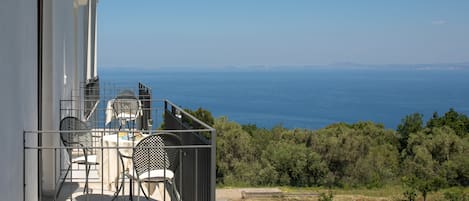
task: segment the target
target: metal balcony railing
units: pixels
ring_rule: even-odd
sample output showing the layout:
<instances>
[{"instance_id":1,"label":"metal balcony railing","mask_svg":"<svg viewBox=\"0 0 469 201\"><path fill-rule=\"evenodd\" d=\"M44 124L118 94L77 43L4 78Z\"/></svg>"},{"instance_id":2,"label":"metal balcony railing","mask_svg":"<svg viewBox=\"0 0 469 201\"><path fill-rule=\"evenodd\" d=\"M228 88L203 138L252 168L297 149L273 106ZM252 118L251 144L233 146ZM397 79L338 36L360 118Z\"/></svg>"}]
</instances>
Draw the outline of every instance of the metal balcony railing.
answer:
<instances>
[{"instance_id":1,"label":"metal balcony railing","mask_svg":"<svg viewBox=\"0 0 469 201\"><path fill-rule=\"evenodd\" d=\"M60 104L61 119L72 116L86 123L86 129L39 131L24 131L24 140L32 136L41 136L42 140L35 142L24 142L24 156L37 154L40 170L37 175L39 182L41 180L39 200L126 200L131 196L135 199L140 190L136 185L135 180L130 180L125 174L134 174L132 160L121 157L121 155L131 156L138 142L149 135L157 135L161 133L170 133L180 137L182 144L178 146L142 147L147 149L154 148L175 149L180 150L180 156L179 165L174 173L174 181L181 200L194 200L198 201L215 200L215 176L216 130L199 120L168 100L164 99L157 100L152 98L151 89L140 83L134 90L140 105L137 117L129 119L122 125L123 121L117 118L109 102L116 97L121 88L113 85L112 90L103 90L103 84L99 90L86 85L87 89L94 92L85 96L85 100L77 101L73 96L71 100L62 100ZM66 133L72 135L78 135L87 132L91 133L92 137L83 142L84 147L66 146L62 143L61 137ZM147 186L146 190L153 192L150 199L175 200L179 197L169 197L168 184L163 182L158 184L157 188ZM82 148L86 148L86 156L96 156L97 165L85 166L77 164L71 160L85 156ZM24 172L29 171L29 167L25 167ZM68 174L65 173L71 167ZM114 119L108 116L113 115Z\"/></svg>"}]
</instances>

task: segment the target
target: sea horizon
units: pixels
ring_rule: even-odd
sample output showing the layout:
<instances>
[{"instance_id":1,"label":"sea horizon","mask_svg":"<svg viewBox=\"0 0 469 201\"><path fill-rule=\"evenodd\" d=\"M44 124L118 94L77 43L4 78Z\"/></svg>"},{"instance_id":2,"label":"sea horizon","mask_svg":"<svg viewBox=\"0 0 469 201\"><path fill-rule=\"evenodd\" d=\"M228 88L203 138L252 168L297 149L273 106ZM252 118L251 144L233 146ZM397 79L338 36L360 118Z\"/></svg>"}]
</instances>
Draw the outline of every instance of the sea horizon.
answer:
<instances>
[{"instance_id":1,"label":"sea horizon","mask_svg":"<svg viewBox=\"0 0 469 201\"><path fill-rule=\"evenodd\" d=\"M260 127L269 129L279 125L289 128L319 129L331 124L342 122L351 124L360 121L370 121L383 124L387 128L395 129L404 116L417 112L423 114L425 120L431 117L433 113L438 112L441 116L451 108L463 114L469 114L469 80L465 79L469 76L469 69L462 65L444 68L444 65L415 65L403 66L399 68L370 66L358 68L357 66L328 68L328 66L313 68L308 67L280 68L194 68L194 71L178 68L174 69L106 68L100 69L102 82L111 82L124 78L131 83L140 81L152 87L154 98L167 98L178 103L183 108L196 109L200 107L212 112L214 117L226 116L230 120L243 124L254 124Z\"/></svg>"}]
</instances>

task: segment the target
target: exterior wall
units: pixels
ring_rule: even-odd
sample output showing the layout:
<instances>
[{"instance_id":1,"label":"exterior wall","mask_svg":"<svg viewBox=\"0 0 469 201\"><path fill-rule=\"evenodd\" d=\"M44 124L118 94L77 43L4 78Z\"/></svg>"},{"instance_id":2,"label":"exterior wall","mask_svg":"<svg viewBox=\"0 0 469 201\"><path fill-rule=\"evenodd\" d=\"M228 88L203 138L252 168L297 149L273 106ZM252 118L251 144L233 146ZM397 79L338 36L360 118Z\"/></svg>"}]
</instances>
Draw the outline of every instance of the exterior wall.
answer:
<instances>
[{"instance_id":1,"label":"exterior wall","mask_svg":"<svg viewBox=\"0 0 469 201\"><path fill-rule=\"evenodd\" d=\"M43 49L42 97L42 130L59 130L60 113L59 108L64 84L64 68L67 63L67 51L62 49L67 48L65 34L58 31L64 28L63 24L67 20L63 19L61 23L56 20L60 15L55 9L59 9L62 2L55 3L55 1L47 0L43 2ZM55 164L55 160L52 150L43 150L42 161L43 166L42 171L43 178L42 181L42 194L47 195L52 195L54 191L56 182L54 180L55 176L58 175L58 164ZM59 136L52 134L46 133L42 135L42 146L59 146Z\"/></svg>"},{"instance_id":2,"label":"exterior wall","mask_svg":"<svg viewBox=\"0 0 469 201\"><path fill-rule=\"evenodd\" d=\"M52 152L44 151L42 157L42 179L38 175L38 152L34 150L26 150L23 158L23 141L34 147L37 143L38 135L27 135L23 140L23 130L33 131L38 129L38 110L42 108L42 130L58 130L61 117L67 114L60 114L61 100L69 100L74 98L80 103L83 96L79 90L82 83L86 81L87 63L86 55L94 54L94 43L91 54L88 48L89 7L86 0L44 0L43 20L42 79L42 98L40 107L38 103L38 33L37 0L1 0L0 6L0 89L2 94L0 98L0 162L0 190L1 200L38 200L39 193L50 194L56 188L54 178L58 178L59 164L54 164L54 156ZM51 136L43 133L42 141L44 146L58 146L60 142L59 136ZM42 189L38 192L38 184L40 180ZM70 114L82 118L80 113ZM73 106L65 104L65 108ZM93 39L95 33L91 33Z\"/></svg>"},{"instance_id":3,"label":"exterior wall","mask_svg":"<svg viewBox=\"0 0 469 201\"><path fill-rule=\"evenodd\" d=\"M88 55L94 48L88 48L89 44L88 37L89 10L88 1L79 0L63 0L57 1L49 0L45 0L44 3L43 64L43 99L42 103L43 111L42 117L43 123L43 130L59 130L60 121L63 117L72 116L83 118L83 91L81 87L86 80L86 76ZM59 162L60 152L55 157L52 150L45 150L43 154L43 175L42 192L46 195L53 195L57 182L60 177L60 166ZM60 138L58 134L51 135L43 134L43 146L60 146ZM62 164L62 169L65 169L64 164ZM92 35L94 38L94 31Z\"/></svg>"},{"instance_id":4,"label":"exterior wall","mask_svg":"<svg viewBox=\"0 0 469 201\"><path fill-rule=\"evenodd\" d=\"M0 5L0 89L2 94L0 97L0 134L1 138L0 143L0 175L0 190L1 200L37 200L37 164L35 151L29 151L25 159L27 168L25 178L23 175L23 130L37 130L37 7L36 0L1 0ZM23 199L23 178L26 182L25 191L25 196ZM26 140L34 144L35 138L33 137Z\"/></svg>"}]
</instances>

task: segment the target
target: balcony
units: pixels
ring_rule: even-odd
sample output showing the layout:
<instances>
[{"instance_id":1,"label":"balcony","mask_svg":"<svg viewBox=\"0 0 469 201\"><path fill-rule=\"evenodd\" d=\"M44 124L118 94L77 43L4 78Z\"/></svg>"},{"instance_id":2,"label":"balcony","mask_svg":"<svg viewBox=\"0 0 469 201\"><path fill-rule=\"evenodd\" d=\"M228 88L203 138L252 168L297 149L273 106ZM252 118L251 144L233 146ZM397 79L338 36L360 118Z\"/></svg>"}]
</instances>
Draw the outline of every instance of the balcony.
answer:
<instances>
[{"instance_id":1,"label":"balcony","mask_svg":"<svg viewBox=\"0 0 469 201\"><path fill-rule=\"evenodd\" d=\"M153 99L150 88L140 83L136 88L108 85L99 87L99 83L83 84L81 90L84 98L73 97L69 100L60 100L60 129L56 130L23 131L24 139L28 139L32 136L38 138L37 142L24 142L24 155L37 155L39 171L37 175L39 183L39 200L147 200L195 200L200 201L215 200L215 130L167 99ZM139 104L138 111L130 111L135 114L127 118L122 118L115 111L119 94L124 89L134 92ZM169 174L174 174L171 181L163 180L148 182L140 178L146 176L138 173L139 167L135 164L142 163L144 168L159 161L164 163L162 178L167 178ZM156 145L142 143L151 136L161 136L154 139L163 139L164 135L173 136L181 143L176 145L160 144ZM164 154L149 156L154 152L149 152L138 160L137 153L142 150L164 150ZM82 122L83 126L65 123L67 118ZM74 136L77 143L67 143L63 136ZM177 153L177 160L171 161L170 152ZM178 164L173 171L167 172L172 168L171 164ZM144 181L139 188L137 178ZM24 169L25 174L29 169L26 165ZM83 136L84 132L90 137L75 137ZM148 171L148 176L154 178Z\"/></svg>"}]
</instances>

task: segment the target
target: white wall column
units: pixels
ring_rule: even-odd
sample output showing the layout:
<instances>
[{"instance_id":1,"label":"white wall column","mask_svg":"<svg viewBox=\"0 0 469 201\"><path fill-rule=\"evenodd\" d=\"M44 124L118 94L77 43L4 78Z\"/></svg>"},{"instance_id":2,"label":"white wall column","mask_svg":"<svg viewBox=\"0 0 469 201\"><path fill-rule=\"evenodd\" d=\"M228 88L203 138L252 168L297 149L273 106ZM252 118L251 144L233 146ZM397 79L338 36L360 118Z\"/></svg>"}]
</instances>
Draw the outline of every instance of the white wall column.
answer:
<instances>
[{"instance_id":1,"label":"white wall column","mask_svg":"<svg viewBox=\"0 0 469 201\"><path fill-rule=\"evenodd\" d=\"M93 41L92 36L93 27L92 26L92 9L93 7L91 1L92 3L92 0L88 0L87 3L86 7L87 9L87 24L86 47L86 62L87 60L86 67L86 71L87 75L86 77L87 79L91 78L91 77L93 73L92 71L93 57L92 47L94 46L92 42Z\"/></svg>"},{"instance_id":2,"label":"white wall column","mask_svg":"<svg viewBox=\"0 0 469 201\"><path fill-rule=\"evenodd\" d=\"M42 89L42 130L59 130L59 117L60 113L59 108L60 101L57 97L61 96L60 84L57 86L58 82L60 83L63 78L63 76L57 77L58 71L62 73L62 69L58 67L54 60L54 47L56 44L55 38L60 36L54 35L54 29L56 29L53 18L57 16L54 12L54 1L50 0L43 0L43 46ZM43 150L42 160L42 193L47 196L53 196L55 191L57 179L59 178L60 171L58 158L54 154L54 150ZM60 146L59 135L58 134L42 134L42 142L43 146ZM60 154L60 150L57 150L56 154Z\"/></svg>"},{"instance_id":3,"label":"white wall column","mask_svg":"<svg viewBox=\"0 0 469 201\"><path fill-rule=\"evenodd\" d=\"M43 77L42 124L42 130L59 130L60 122L61 118L76 113L71 110L74 104L71 100L73 95L73 89L77 84L75 83L76 65L75 43L74 10L73 1L64 1L44 0L43 39ZM56 185L60 178L60 165L65 168L60 162L65 160L60 158L60 153L64 150L44 150L42 158L43 171L42 184L42 190L44 195L53 195L57 187ZM61 145L59 132L52 134L44 134L42 138L42 142L44 146L52 146L57 147Z\"/></svg>"},{"instance_id":4,"label":"white wall column","mask_svg":"<svg viewBox=\"0 0 469 201\"><path fill-rule=\"evenodd\" d=\"M94 78L97 77L97 0L90 0L90 4L92 8L91 11L92 11L91 20L91 25L92 29L91 33L92 43L92 59L93 57L92 64L92 77L90 78Z\"/></svg>"}]
</instances>

